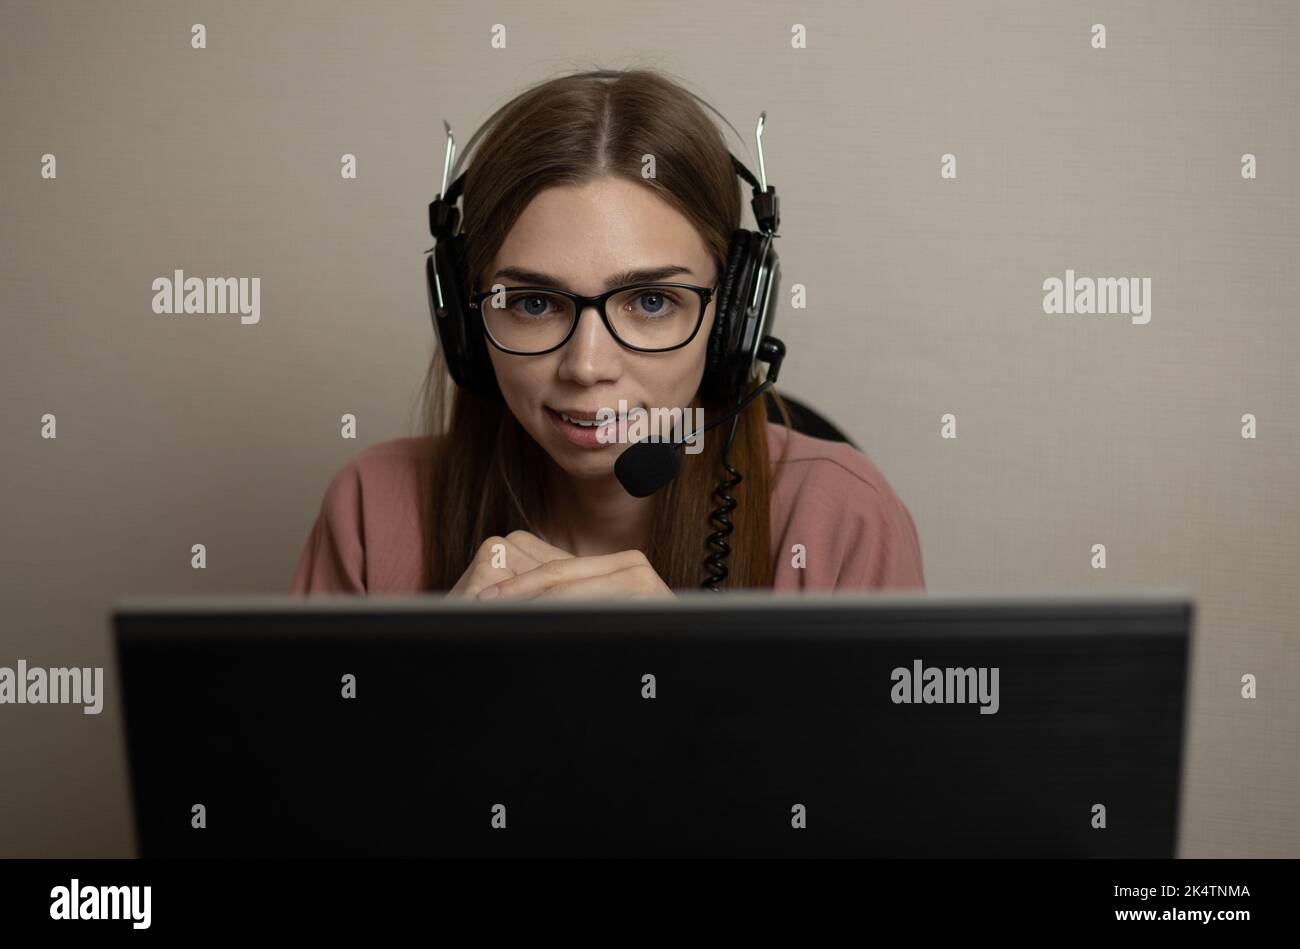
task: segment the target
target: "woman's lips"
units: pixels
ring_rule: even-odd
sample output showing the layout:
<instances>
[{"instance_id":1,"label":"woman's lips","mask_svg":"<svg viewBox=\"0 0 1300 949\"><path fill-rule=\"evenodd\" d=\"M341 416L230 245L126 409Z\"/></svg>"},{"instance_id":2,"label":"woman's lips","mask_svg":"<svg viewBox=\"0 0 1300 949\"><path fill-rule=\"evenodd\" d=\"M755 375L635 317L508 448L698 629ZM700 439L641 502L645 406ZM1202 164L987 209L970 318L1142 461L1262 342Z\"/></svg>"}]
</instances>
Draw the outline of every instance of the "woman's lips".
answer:
<instances>
[{"instance_id":1,"label":"woman's lips","mask_svg":"<svg viewBox=\"0 0 1300 949\"><path fill-rule=\"evenodd\" d=\"M588 449L600 449L615 444L616 419L602 427L606 434L606 441L600 441L597 434L603 430L600 426L583 426L565 421L556 411L548 407L544 407L547 416L551 423L564 438L577 447Z\"/></svg>"}]
</instances>

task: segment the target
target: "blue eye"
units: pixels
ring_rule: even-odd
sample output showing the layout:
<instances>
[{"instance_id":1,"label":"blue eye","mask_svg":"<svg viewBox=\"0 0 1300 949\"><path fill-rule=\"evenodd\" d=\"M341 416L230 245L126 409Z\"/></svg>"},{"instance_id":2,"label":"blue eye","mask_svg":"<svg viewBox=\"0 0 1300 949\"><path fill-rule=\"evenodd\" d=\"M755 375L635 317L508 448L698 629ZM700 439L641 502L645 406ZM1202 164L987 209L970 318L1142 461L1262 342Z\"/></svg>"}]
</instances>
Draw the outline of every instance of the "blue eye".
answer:
<instances>
[{"instance_id":1,"label":"blue eye","mask_svg":"<svg viewBox=\"0 0 1300 949\"><path fill-rule=\"evenodd\" d=\"M529 302L540 302L544 307L547 301L543 298L538 296L532 296L524 298L524 302L525 310L531 315L541 315L541 312L534 311L528 307Z\"/></svg>"},{"instance_id":2,"label":"blue eye","mask_svg":"<svg viewBox=\"0 0 1300 949\"><path fill-rule=\"evenodd\" d=\"M507 293L507 301L504 309L515 317L525 320L536 320L559 314L568 313L571 309L566 298L557 298L550 294L539 292L522 292L518 293Z\"/></svg>"},{"instance_id":3,"label":"blue eye","mask_svg":"<svg viewBox=\"0 0 1300 949\"><path fill-rule=\"evenodd\" d=\"M640 311L639 315L650 317L662 317L672 315L680 308L680 302L675 295L663 290L647 290L639 293L638 300ZM648 305L644 302L648 299L654 301Z\"/></svg>"}]
</instances>

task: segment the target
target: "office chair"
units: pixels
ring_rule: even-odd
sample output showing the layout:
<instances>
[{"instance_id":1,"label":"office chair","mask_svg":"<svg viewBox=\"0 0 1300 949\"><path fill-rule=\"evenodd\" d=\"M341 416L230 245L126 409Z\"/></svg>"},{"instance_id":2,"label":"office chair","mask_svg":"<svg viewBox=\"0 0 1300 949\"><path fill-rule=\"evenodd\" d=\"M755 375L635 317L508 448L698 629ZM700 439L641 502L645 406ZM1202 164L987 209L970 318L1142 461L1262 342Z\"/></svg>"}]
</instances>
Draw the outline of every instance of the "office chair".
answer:
<instances>
[{"instance_id":1,"label":"office chair","mask_svg":"<svg viewBox=\"0 0 1300 949\"><path fill-rule=\"evenodd\" d=\"M830 421L807 405L782 392L781 396L789 410L792 428L796 431L816 438L847 443L856 450L860 450L856 444ZM769 421L778 424L783 422L774 400L766 392L764 397Z\"/></svg>"}]
</instances>

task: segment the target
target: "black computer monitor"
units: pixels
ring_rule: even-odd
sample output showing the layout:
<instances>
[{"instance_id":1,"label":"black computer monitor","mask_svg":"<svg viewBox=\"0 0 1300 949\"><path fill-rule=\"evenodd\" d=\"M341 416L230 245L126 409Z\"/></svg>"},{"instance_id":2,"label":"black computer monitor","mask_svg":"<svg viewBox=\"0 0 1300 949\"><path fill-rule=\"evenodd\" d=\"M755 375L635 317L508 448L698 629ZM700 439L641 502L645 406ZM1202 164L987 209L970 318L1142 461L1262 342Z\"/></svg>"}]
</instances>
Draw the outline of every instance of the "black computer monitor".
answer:
<instances>
[{"instance_id":1,"label":"black computer monitor","mask_svg":"<svg viewBox=\"0 0 1300 949\"><path fill-rule=\"evenodd\" d=\"M701 593L660 601L465 602L436 596L160 598L121 601L113 613L137 840L141 856L602 856L1175 857L1192 607L1185 594L1007 597L924 594Z\"/></svg>"}]
</instances>

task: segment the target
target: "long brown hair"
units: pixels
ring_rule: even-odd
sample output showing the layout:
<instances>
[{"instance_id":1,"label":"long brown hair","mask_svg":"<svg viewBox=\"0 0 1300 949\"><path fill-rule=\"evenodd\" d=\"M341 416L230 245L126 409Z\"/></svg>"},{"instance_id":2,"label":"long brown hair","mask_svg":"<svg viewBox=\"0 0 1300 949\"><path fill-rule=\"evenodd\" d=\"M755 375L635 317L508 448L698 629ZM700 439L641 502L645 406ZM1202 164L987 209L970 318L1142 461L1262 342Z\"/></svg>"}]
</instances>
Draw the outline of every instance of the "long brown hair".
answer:
<instances>
[{"instance_id":1,"label":"long brown hair","mask_svg":"<svg viewBox=\"0 0 1300 949\"><path fill-rule=\"evenodd\" d=\"M528 89L504 108L484 136L466 175L463 208L469 283L476 286L520 214L538 192L555 184L581 184L601 176L618 176L650 188L693 223L722 272L733 231L741 225L741 192L723 136L689 92L654 70L636 69L619 72L612 80L584 74L555 78ZM453 384L439 348L435 346L422 392L427 447L422 478L423 584L430 591L449 590L463 574L483 540L519 529L539 534L548 512L542 477L545 453L499 397L487 400ZM712 492L726 476L717 446L731 429L728 422L711 431L703 452L683 455L681 474L653 497L652 535L641 550L670 589L698 589L707 576L708 536L719 526L709 518L721 502ZM735 500L725 588L773 586L770 516L771 472L764 398L758 398L741 414L728 458L743 480L728 492ZM731 407L700 392L697 402L711 419ZM655 155L656 177L642 177L642 155ZM770 389L787 429L791 423L785 403Z\"/></svg>"}]
</instances>

